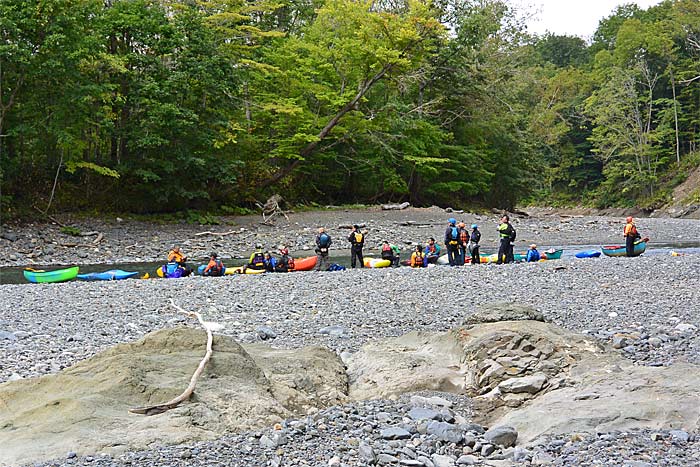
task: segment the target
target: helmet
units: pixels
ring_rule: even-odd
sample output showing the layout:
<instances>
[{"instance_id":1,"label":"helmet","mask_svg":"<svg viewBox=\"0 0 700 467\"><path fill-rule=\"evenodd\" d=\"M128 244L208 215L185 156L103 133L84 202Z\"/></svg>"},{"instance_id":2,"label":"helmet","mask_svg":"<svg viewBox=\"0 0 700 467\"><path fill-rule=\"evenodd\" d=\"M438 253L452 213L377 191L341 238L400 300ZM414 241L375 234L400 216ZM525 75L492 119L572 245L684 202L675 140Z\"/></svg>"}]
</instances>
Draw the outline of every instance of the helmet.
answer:
<instances>
[{"instance_id":1,"label":"helmet","mask_svg":"<svg viewBox=\"0 0 700 467\"><path fill-rule=\"evenodd\" d=\"M217 253L215 252L211 252L210 255L210 257L216 257L214 258L218 257Z\"/></svg>"},{"instance_id":2,"label":"helmet","mask_svg":"<svg viewBox=\"0 0 700 467\"><path fill-rule=\"evenodd\" d=\"M287 248L283 248L279 250L280 254L284 255L288 255L289 253L288 249Z\"/></svg>"},{"instance_id":3,"label":"helmet","mask_svg":"<svg viewBox=\"0 0 700 467\"><path fill-rule=\"evenodd\" d=\"M261 249L263 248L262 244L258 243L256 243L255 246L256 249Z\"/></svg>"},{"instance_id":4,"label":"helmet","mask_svg":"<svg viewBox=\"0 0 700 467\"><path fill-rule=\"evenodd\" d=\"M472 224L471 227L473 229L477 229L478 227L478 225L476 224Z\"/></svg>"},{"instance_id":5,"label":"helmet","mask_svg":"<svg viewBox=\"0 0 700 467\"><path fill-rule=\"evenodd\" d=\"M458 226L461 228L463 228L467 225L463 222L459 222Z\"/></svg>"},{"instance_id":6,"label":"helmet","mask_svg":"<svg viewBox=\"0 0 700 467\"><path fill-rule=\"evenodd\" d=\"M353 227L355 229L360 229L360 226L358 224L354 224Z\"/></svg>"},{"instance_id":7,"label":"helmet","mask_svg":"<svg viewBox=\"0 0 700 467\"><path fill-rule=\"evenodd\" d=\"M628 216L626 219L626 222L630 223L633 222L633 218L632 216Z\"/></svg>"},{"instance_id":8,"label":"helmet","mask_svg":"<svg viewBox=\"0 0 700 467\"><path fill-rule=\"evenodd\" d=\"M450 224L454 224L456 223L456 219L454 218L449 218L448 221Z\"/></svg>"}]
</instances>

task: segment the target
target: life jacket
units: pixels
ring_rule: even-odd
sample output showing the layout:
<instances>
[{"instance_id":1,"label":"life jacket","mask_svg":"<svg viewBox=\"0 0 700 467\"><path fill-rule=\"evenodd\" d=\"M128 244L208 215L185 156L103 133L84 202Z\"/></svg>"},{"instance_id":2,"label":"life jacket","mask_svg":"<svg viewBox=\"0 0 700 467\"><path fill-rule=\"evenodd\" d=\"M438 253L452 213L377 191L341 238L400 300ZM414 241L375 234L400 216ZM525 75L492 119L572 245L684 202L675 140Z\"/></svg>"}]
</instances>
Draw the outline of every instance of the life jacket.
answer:
<instances>
[{"instance_id":1,"label":"life jacket","mask_svg":"<svg viewBox=\"0 0 700 467\"><path fill-rule=\"evenodd\" d=\"M540 254L536 249L534 250L530 250L529 249L526 257L527 262L536 262L540 260L541 258Z\"/></svg>"},{"instance_id":2,"label":"life jacket","mask_svg":"<svg viewBox=\"0 0 700 467\"><path fill-rule=\"evenodd\" d=\"M163 275L167 278L177 278L182 277L184 273L184 269L179 266L177 262L170 262L162 266Z\"/></svg>"},{"instance_id":3,"label":"life jacket","mask_svg":"<svg viewBox=\"0 0 700 467\"><path fill-rule=\"evenodd\" d=\"M455 226L451 226L450 236L450 240L454 240L455 241L459 239L459 229Z\"/></svg>"},{"instance_id":4,"label":"life jacket","mask_svg":"<svg viewBox=\"0 0 700 467\"><path fill-rule=\"evenodd\" d=\"M425 255L421 252L422 253L417 252L414 252L412 256L412 262L411 266L414 267L424 267L425 265Z\"/></svg>"},{"instance_id":5,"label":"life jacket","mask_svg":"<svg viewBox=\"0 0 700 467\"><path fill-rule=\"evenodd\" d=\"M473 230L470 236L470 241L473 243L479 243L481 238L481 233L477 230Z\"/></svg>"},{"instance_id":6,"label":"life jacket","mask_svg":"<svg viewBox=\"0 0 700 467\"><path fill-rule=\"evenodd\" d=\"M330 242L330 236L325 233L321 233L319 237L319 246L322 248L326 248L329 246Z\"/></svg>"},{"instance_id":7,"label":"life jacket","mask_svg":"<svg viewBox=\"0 0 700 467\"><path fill-rule=\"evenodd\" d=\"M390 245L388 244L384 244L382 247L382 252L391 252L392 250Z\"/></svg>"},{"instance_id":8,"label":"life jacket","mask_svg":"<svg viewBox=\"0 0 700 467\"><path fill-rule=\"evenodd\" d=\"M264 255L262 252L258 252L256 251L253 256L252 260L250 262L251 265L257 267L264 267L265 265L265 260Z\"/></svg>"},{"instance_id":9,"label":"life jacket","mask_svg":"<svg viewBox=\"0 0 700 467\"><path fill-rule=\"evenodd\" d=\"M386 244L382 246L382 248L381 255L382 259L393 259L394 255L393 256L393 251L390 245Z\"/></svg>"},{"instance_id":10,"label":"life jacket","mask_svg":"<svg viewBox=\"0 0 700 467\"><path fill-rule=\"evenodd\" d=\"M501 238L508 238L512 241L515 241L517 235L515 230L510 223L503 223L499 225L498 230Z\"/></svg>"},{"instance_id":11,"label":"life jacket","mask_svg":"<svg viewBox=\"0 0 700 467\"><path fill-rule=\"evenodd\" d=\"M363 234L359 232L355 232L354 235L354 243L357 244L361 244L363 241Z\"/></svg>"},{"instance_id":12,"label":"life jacket","mask_svg":"<svg viewBox=\"0 0 700 467\"><path fill-rule=\"evenodd\" d=\"M173 250L171 250L168 255L168 262L182 263L184 260L185 256L180 252L176 252Z\"/></svg>"},{"instance_id":13,"label":"life jacket","mask_svg":"<svg viewBox=\"0 0 700 467\"><path fill-rule=\"evenodd\" d=\"M435 244L427 244L425 248L425 253L428 255L436 254L437 250Z\"/></svg>"},{"instance_id":14,"label":"life jacket","mask_svg":"<svg viewBox=\"0 0 700 467\"><path fill-rule=\"evenodd\" d=\"M211 266L208 271L209 274L214 276L218 276L222 275L224 268L222 261L218 259L214 260L213 261L213 265L211 260L207 267Z\"/></svg>"},{"instance_id":15,"label":"life jacket","mask_svg":"<svg viewBox=\"0 0 700 467\"><path fill-rule=\"evenodd\" d=\"M635 238L639 237L639 234L636 227L634 223L627 223L624 229L624 236L627 237L631 237Z\"/></svg>"},{"instance_id":16,"label":"life jacket","mask_svg":"<svg viewBox=\"0 0 700 467\"><path fill-rule=\"evenodd\" d=\"M466 244L468 242L469 238L469 234L466 230L462 229L461 228L459 232L460 240L463 244Z\"/></svg>"}]
</instances>

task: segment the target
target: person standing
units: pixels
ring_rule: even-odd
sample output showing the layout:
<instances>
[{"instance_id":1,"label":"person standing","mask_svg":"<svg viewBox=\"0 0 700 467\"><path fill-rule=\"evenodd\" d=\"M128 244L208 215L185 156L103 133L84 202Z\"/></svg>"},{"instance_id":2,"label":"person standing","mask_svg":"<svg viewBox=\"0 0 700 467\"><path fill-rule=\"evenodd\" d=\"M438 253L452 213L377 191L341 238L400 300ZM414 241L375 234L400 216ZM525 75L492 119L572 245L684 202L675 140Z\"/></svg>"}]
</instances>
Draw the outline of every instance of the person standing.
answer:
<instances>
[{"instance_id":1,"label":"person standing","mask_svg":"<svg viewBox=\"0 0 700 467\"><path fill-rule=\"evenodd\" d=\"M316 241L317 249L316 247L317 260L315 268L315 271L327 271L329 266L329 250L332 243L331 236L327 233L323 227L318 229L318 233L316 237Z\"/></svg>"},{"instance_id":2,"label":"person standing","mask_svg":"<svg viewBox=\"0 0 700 467\"><path fill-rule=\"evenodd\" d=\"M353 225L352 231L349 236L348 240L351 244L351 267L355 269L357 261L359 258L360 267L364 268L363 252L364 240L364 235L361 231L359 225Z\"/></svg>"},{"instance_id":3,"label":"person standing","mask_svg":"<svg viewBox=\"0 0 700 467\"><path fill-rule=\"evenodd\" d=\"M626 256L631 257L635 256L634 251L636 241L641 238L641 236L638 231L634 222L633 217L629 216L626 219L626 224L624 228L624 233L626 248Z\"/></svg>"},{"instance_id":4,"label":"person standing","mask_svg":"<svg viewBox=\"0 0 700 467\"><path fill-rule=\"evenodd\" d=\"M451 217L448 221L448 225L445 234L445 243L447 250L448 259L450 266L458 266L458 262L460 243L459 229L456 224L457 220Z\"/></svg>"},{"instance_id":5,"label":"person standing","mask_svg":"<svg viewBox=\"0 0 700 467\"><path fill-rule=\"evenodd\" d=\"M478 228L478 224L472 224L471 227L472 231L469 238L468 249L471 256L471 265L480 264L480 247L479 243L481 238L481 234Z\"/></svg>"},{"instance_id":6,"label":"person standing","mask_svg":"<svg viewBox=\"0 0 700 467\"><path fill-rule=\"evenodd\" d=\"M467 248L470 236L468 231L464 222L459 222L458 226L459 230L459 237L460 245L458 261L458 265L463 266L466 260Z\"/></svg>"},{"instance_id":7,"label":"person standing","mask_svg":"<svg viewBox=\"0 0 700 467\"><path fill-rule=\"evenodd\" d=\"M515 229L509 221L509 215L504 215L501 219L501 223L497 229L500 237L500 241L497 262L496 264L509 263L514 262L513 248L516 235Z\"/></svg>"}]
</instances>

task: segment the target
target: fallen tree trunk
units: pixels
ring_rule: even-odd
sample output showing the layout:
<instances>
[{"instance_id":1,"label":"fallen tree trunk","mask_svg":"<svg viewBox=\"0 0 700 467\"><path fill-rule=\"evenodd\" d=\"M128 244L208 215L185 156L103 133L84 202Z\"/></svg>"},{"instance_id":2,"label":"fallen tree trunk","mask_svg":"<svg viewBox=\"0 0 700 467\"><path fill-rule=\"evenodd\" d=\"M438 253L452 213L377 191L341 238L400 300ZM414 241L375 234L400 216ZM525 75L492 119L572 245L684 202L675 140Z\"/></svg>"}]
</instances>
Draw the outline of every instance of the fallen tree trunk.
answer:
<instances>
[{"instance_id":1,"label":"fallen tree trunk","mask_svg":"<svg viewBox=\"0 0 700 467\"><path fill-rule=\"evenodd\" d=\"M402 210L407 208L411 205L408 201L400 204L392 204L382 205L381 208L383 210Z\"/></svg>"},{"instance_id":2,"label":"fallen tree trunk","mask_svg":"<svg viewBox=\"0 0 700 467\"><path fill-rule=\"evenodd\" d=\"M189 399L195 389L197 381L211 357L213 351L212 347L213 341L213 335L209 325L204 322L200 314L196 312L189 312L178 306L170 298L170 304L180 312L192 317L196 317L199 322L205 329L207 333L207 349L205 355L198 366L191 378L188 386L182 394L167 402L151 406L132 408L128 412L139 414L152 415L160 414L176 407L182 402Z\"/></svg>"}]
</instances>

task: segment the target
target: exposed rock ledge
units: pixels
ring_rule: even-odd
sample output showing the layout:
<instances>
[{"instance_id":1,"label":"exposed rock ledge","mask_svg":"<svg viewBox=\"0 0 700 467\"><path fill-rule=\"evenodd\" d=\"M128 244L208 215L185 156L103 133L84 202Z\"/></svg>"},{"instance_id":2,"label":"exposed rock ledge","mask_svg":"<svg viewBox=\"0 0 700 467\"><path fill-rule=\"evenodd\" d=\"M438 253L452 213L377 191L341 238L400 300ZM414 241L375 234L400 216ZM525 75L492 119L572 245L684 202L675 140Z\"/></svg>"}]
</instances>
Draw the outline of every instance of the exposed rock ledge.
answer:
<instances>
[{"instance_id":1,"label":"exposed rock ledge","mask_svg":"<svg viewBox=\"0 0 700 467\"><path fill-rule=\"evenodd\" d=\"M350 399L391 398L403 393L427 389L472 394L477 421L487 425L512 425L519 430L518 443L523 445L547 434L595 431L625 430L636 427L679 428L696 432L700 427L700 369L688 364L663 368L637 367L595 341L539 321L525 320L466 325L442 334L414 333L368 345L348 359L346 370L337 355L324 349L277 350L261 345L241 346L228 337L216 336L214 355L192 399L176 409L152 417L130 414L127 408L165 401L182 391L204 350L204 332L186 328L157 331L136 342L117 346L56 375L0 384L0 465L13 465L61 456L70 450L85 453L107 452L143 448L153 444L176 443L215 438L222 433L270 425L282 419L312 412L317 408L340 404ZM518 313L509 308L508 319L518 319ZM493 308L483 318L492 322ZM521 316L530 317L533 311L524 310Z\"/></svg>"}]
</instances>

